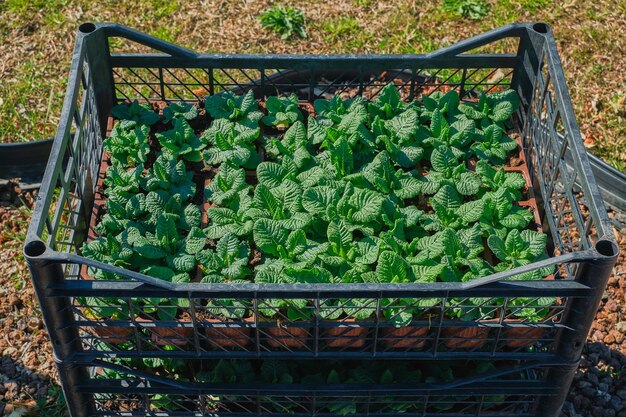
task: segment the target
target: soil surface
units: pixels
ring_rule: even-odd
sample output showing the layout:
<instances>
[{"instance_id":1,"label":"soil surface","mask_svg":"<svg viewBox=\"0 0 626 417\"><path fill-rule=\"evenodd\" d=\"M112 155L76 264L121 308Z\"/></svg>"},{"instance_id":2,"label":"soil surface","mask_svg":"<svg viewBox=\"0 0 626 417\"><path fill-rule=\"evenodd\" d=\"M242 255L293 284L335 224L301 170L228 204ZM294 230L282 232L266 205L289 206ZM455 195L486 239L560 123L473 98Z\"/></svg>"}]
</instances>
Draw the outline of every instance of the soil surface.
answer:
<instances>
[{"instance_id":1,"label":"soil surface","mask_svg":"<svg viewBox=\"0 0 626 417\"><path fill-rule=\"evenodd\" d=\"M22 248L30 218L33 196L29 193L22 193L10 184L0 191L0 270L0 415L15 417L32 416L67 417L53 361L51 348L22 253ZM615 231L622 251L590 333L580 369L577 373L569 396L564 406L561 417L626 417L626 227Z\"/></svg>"}]
</instances>

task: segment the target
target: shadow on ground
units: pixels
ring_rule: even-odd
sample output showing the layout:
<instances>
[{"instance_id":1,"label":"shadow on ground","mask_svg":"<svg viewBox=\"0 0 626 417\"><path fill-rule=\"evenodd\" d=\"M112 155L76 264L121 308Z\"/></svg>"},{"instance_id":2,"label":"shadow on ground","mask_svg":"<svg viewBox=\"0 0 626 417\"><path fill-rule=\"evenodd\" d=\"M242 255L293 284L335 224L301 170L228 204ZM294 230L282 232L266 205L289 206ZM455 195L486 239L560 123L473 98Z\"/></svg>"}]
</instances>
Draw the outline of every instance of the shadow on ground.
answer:
<instances>
[{"instance_id":1,"label":"shadow on ground","mask_svg":"<svg viewBox=\"0 0 626 417\"><path fill-rule=\"evenodd\" d=\"M32 416L51 417L69 417L65 409L65 402L61 389L54 379L39 374L31 369L25 368L11 357L3 355L0 360L0 417L28 417Z\"/></svg>"},{"instance_id":2,"label":"shadow on ground","mask_svg":"<svg viewBox=\"0 0 626 417\"><path fill-rule=\"evenodd\" d=\"M576 374L567 400L564 405L561 417L626 417L626 355L617 350L609 348L606 344L599 342L588 342L585 347L580 367Z\"/></svg>"}]
</instances>

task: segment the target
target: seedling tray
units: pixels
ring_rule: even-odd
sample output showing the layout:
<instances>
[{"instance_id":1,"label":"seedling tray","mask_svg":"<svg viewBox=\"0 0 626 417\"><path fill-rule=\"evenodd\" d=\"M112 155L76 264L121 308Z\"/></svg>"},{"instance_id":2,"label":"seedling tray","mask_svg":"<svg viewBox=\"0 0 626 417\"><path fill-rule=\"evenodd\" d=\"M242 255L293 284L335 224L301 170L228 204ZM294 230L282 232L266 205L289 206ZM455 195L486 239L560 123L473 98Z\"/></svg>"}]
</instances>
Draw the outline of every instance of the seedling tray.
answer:
<instances>
[{"instance_id":1,"label":"seedling tray","mask_svg":"<svg viewBox=\"0 0 626 417\"><path fill-rule=\"evenodd\" d=\"M80 382L91 380L84 364L107 358L162 358L403 359L426 360L462 359L515 360L562 364L538 375L538 379L559 387L555 395L535 398L529 415L556 416L564 398L618 250L584 150L550 28L542 23L509 25L426 55L315 56L311 55L214 55L198 54L119 25L86 23L79 27L62 117L25 246L25 254L59 365L60 375L73 417L90 415L97 409L106 414L107 406L97 401L95 391L77 389ZM98 215L92 213L102 203L100 179L106 158L101 144L111 126L109 116L114 105L135 99L149 103L181 101L198 102L202 97L227 91L242 94L252 90L257 98L295 92L303 107L328 94L359 95L371 100L390 82L397 86L406 101L441 90L456 89L463 100L473 101L478 94L512 88L519 94L522 103L513 120L522 150L522 167L527 173L530 203L537 206L535 224L550 236L550 259L463 283L365 284L174 284L85 258L79 251ZM131 315L128 320L96 320L85 312L94 298L106 302L111 311L131 310L142 299L184 300L184 319L167 321ZM399 305L424 297L439 300L400 334L381 314L381 299L395 299ZM373 321L320 320L320 308L355 298L368 300L362 308L371 309ZM513 311L505 306L517 299L553 298L549 315L540 324L514 320ZM211 319L206 313L206 300L242 300L252 305L252 315L228 321ZM285 316L273 321L264 321L258 309L278 309L275 299L309 308L312 321L294 321ZM461 309L475 309L477 303L490 314L472 321L447 320L448 299L459 299ZM119 53L109 47L110 38L122 38L159 53ZM553 279L537 281L515 280L522 274L549 266L554 269ZM116 274L121 280L99 281L89 279L86 267ZM520 408L509 415L523 415Z\"/></svg>"}]
</instances>

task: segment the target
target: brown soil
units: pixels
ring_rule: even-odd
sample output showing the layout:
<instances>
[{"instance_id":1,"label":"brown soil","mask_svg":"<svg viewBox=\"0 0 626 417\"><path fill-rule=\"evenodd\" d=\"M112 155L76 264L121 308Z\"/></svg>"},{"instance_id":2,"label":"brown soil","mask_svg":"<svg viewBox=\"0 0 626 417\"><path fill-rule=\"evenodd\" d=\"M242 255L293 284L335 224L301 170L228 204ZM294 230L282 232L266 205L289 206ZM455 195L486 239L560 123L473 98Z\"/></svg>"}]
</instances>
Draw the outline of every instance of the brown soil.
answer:
<instances>
[{"instance_id":1,"label":"brown soil","mask_svg":"<svg viewBox=\"0 0 626 417\"><path fill-rule=\"evenodd\" d=\"M146 327L151 334L153 343L162 346L168 345L185 346L192 342L193 338L194 330L192 327ZM192 320L188 313L183 313L177 317L177 322L183 324L189 324ZM136 318L137 322L156 322L160 321L157 317L146 319L140 317Z\"/></svg>"},{"instance_id":2,"label":"brown soil","mask_svg":"<svg viewBox=\"0 0 626 417\"><path fill-rule=\"evenodd\" d=\"M545 328L537 327L507 327L502 330L502 338L507 339L521 339L519 340L509 340L505 343L507 347L516 348L528 347L537 343L537 340L542 338L542 337L545 332ZM513 323L520 322L520 320L510 320L506 319L505 323Z\"/></svg>"},{"instance_id":3,"label":"brown soil","mask_svg":"<svg viewBox=\"0 0 626 417\"><path fill-rule=\"evenodd\" d=\"M266 327L263 329L267 335L265 342L271 347L273 348L286 349L284 348L293 349L302 349L306 347L309 336L309 332L307 328L301 327L294 327L280 321L276 321L274 326L270 327Z\"/></svg>"},{"instance_id":4,"label":"brown soil","mask_svg":"<svg viewBox=\"0 0 626 417\"><path fill-rule=\"evenodd\" d=\"M208 338L210 344L218 347L239 348L244 348L250 344L253 340L252 339L253 328L249 327L214 327L212 328L206 328L205 332ZM227 325L232 322L228 320L212 318L207 318L206 321L215 324L223 324ZM243 323L254 323L255 321L254 317L251 317L243 319Z\"/></svg>"},{"instance_id":5,"label":"brown soil","mask_svg":"<svg viewBox=\"0 0 626 417\"><path fill-rule=\"evenodd\" d=\"M407 327L391 328L385 328L381 329L382 335L382 343L385 347L393 349L419 349L423 347L427 341L426 337L429 331L429 326L418 327L408 326Z\"/></svg>"},{"instance_id":6,"label":"brown soil","mask_svg":"<svg viewBox=\"0 0 626 417\"><path fill-rule=\"evenodd\" d=\"M364 326L367 322L357 322L357 320L353 318L347 318L349 319L337 320L335 322L343 323L338 327L325 328L323 331L327 346L331 348L359 348L364 346L367 341L367 337L370 327ZM357 323L361 324L357 327L352 327L351 325Z\"/></svg>"},{"instance_id":7,"label":"brown soil","mask_svg":"<svg viewBox=\"0 0 626 417\"><path fill-rule=\"evenodd\" d=\"M456 349L475 349L480 347L485 344L490 331L490 327L470 327L455 326L451 327L445 327L441 329L441 335L448 340L443 341L447 348Z\"/></svg>"}]
</instances>

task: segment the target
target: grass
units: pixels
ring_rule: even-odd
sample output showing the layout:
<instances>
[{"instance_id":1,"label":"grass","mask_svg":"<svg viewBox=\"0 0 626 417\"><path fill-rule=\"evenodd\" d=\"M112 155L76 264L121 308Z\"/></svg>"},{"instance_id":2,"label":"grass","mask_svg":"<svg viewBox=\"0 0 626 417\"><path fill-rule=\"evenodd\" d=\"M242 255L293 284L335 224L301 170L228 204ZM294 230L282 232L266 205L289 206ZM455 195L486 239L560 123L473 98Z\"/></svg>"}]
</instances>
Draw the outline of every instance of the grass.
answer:
<instances>
[{"instance_id":1,"label":"grass","mask_svg":"<svg viewBox=\"0 0 626 417\"><path fill-rule=\"evenodd\" d=\"M286 2L263 0L252 2L233 2L210 0L199 6L191 2L173 1L164 3L156 0L140 2L121 0L114 4L81 0L7 0L0 3L0 54L3 58L0 67L0 141L12 142L51 137L57 125L64 94L74 34L79 23L87 21L115 21L196 50L209 52L294 53L414 53L427 52L513 21L544 21L552 25L557 38L577 117L589 149L622 170L626 170L626 106L625 45L626 3L614 0L556 2L548 0L434 0L419 2L404 0L389 2L370 0L318 0L289 2L305 12L308 39L281 40L278 35L260 27L257 16L269 7ZM484 16L473 19L470 13L463 10L476 11Z\"/></svg>"}]
</instances>

